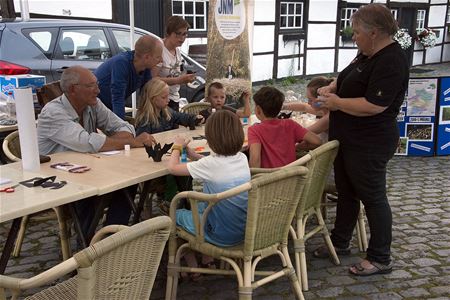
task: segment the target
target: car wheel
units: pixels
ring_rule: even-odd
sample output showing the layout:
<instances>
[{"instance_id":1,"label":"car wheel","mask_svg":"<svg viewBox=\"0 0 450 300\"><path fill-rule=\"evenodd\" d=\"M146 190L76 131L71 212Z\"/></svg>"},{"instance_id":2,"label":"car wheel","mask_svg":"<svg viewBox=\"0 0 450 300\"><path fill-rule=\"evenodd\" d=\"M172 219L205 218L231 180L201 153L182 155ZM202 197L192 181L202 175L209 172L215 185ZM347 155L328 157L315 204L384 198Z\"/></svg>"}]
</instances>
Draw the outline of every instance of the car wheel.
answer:
<instances>
[{"instance_id":1,"label":"car wheel","mask_svg":"<svg viewBox=\"0 0 450 300\"><path fill-rule=\"evenodd\" d=\"M191 102L198 102L205 98L205 92L206 91L202 90L200 91L193 96Z\"/></svg>"}]
</instances>

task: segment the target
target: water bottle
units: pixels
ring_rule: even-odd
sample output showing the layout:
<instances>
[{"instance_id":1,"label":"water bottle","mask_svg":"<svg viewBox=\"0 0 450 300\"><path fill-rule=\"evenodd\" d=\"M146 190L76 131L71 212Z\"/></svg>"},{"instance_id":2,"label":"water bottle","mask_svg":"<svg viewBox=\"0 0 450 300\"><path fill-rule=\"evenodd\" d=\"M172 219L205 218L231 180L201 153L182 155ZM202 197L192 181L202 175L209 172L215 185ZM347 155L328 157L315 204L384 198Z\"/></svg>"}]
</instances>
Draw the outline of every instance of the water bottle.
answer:
<instances>
[{"instance_id":1,"label":"water bottle","mask_svg":"<svg viewBox=\"0 0 450 300\"><path fill-rule=\"evenodd\" d=\"M242 119L242 123L243 125L247 125L248 123L248 117L243 117Z\"/></svg>"},{"instance_id":2,"label":"water bottle","mask_svg":"<svg viewBox=\"0 0 450 300\"><path fill-rule=\"evenodd\" d=\"M9 91L7 97L6 103L6 107L7 115L8 115L10 119L16 119L16 111L14 99L13 92L11 91Z\"/></svg>"},{"instance_id":3,"label":"water bottle","mask_svg":"<svg viewBox=\"0 0 450 300\"><path fill-rule=\"evenodd\" d=\"M187 163L187 152L185 147L182 148L182 149L180 161L182 162L180 163Z\"/></svg>"}]
</instances>

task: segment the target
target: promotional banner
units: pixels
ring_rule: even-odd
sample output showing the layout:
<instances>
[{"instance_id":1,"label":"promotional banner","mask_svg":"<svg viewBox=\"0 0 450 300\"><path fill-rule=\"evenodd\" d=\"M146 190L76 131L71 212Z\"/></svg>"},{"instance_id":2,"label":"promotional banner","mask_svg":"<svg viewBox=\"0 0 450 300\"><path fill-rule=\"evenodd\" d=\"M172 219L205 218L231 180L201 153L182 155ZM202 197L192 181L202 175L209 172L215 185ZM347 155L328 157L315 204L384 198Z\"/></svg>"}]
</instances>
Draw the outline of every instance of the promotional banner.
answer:
<instances>
[{"instance_id":1,"label":"promotional banner","mask_svg":"<svg viewBox=\"0 0 450 300\"><path fill-rule=\"evenodd\" d=\"M442 78L441 80L439 96L439 117L437 121L437 127L438 127L436 154L439 155L450 155L450 77L446 78Z\"/></svg>"},{"instance_id":2,"label":"promotional banner","mask_svg":"<svg viewBox=\"0 0 450 300\"><path fill-rule=\"evenodd\" d=\"M251 90L252 31L253 27L253 0L209 0L208 34L207 59L207 86L214 81L221 82L225 87L227 98L227 104L237 107L241 106L240 100L242 92Z\"/></svg>"},{"instance_id":3,"label":"promotional banner","mask_svg":"<svg viewBox=\"0 0 450 300\"><path fill-rule=\"evenodd\" d=\"M397 117L400 134L400 138L396 153L396 155L425 156L430 156L434 155L435 142L434 137L436 109L437 85L438 79L420 78L410 79L406 98Z\"/></svg>"}]
</instances>

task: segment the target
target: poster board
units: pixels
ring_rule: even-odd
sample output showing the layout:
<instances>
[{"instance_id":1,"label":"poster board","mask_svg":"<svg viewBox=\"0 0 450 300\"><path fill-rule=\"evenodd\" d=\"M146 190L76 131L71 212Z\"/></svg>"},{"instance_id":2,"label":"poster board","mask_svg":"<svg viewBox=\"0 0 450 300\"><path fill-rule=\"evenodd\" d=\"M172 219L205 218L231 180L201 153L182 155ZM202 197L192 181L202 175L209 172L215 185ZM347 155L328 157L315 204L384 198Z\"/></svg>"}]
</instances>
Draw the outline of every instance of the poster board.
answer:
<instances>
[{"instance_id":1,"label":"poster board","mask_svg":"<svg viewBox=\"0 0 450 300\"><path fill-rule=\"evenodd\" d=\"M436 124L437 124L437 129L436 154L439 155L450 155L450 77L446 77L441 79L439 93L439 97L438 116Z\"/></svg>"},{"instance_id":2,"label":"poster board","mask_svg":"<svg viewBox=\"0 0 450 300\"><path fill-rule=\"evenodd\" d=\"M206 84L207 88L213 81L218 81L224 85L227 98L227 105L237 108L243 105L241 96L244 91L251 91L252 82L251 77L252 51L253 12L254 0L209 0L209 6L207 60L207 73Z\"/></svg>"},{"instance_id":3,"label":"poster board","mask_svg":"<svg viewBox=\"0 0 450 300\"><path fill-rule=\"evenodd\" d=\"M399 143L395 155L421 156L430 156L434 155L435 141L435 136L436 100L437 95L438 79L434 78L413 78L409 80L408 90L397 119L400 135Z\"/></svg>"}]
</instances>

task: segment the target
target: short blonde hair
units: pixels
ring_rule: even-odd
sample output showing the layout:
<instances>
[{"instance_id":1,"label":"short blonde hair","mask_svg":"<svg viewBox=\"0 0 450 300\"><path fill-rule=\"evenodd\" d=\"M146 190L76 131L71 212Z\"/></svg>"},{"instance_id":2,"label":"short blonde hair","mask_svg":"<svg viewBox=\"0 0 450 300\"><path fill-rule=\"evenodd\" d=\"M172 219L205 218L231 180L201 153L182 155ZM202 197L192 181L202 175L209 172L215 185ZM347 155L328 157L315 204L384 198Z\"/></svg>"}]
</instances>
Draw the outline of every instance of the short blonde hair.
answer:
<instances>
[{"instance_id":1,"label":"short blonde hair","mask_svg":"<svg viewBox=\"0 0 450 300\"><path fill-rule=\"evenodd\" d=\"M155 78L145 84L141 93L138 111L137 112L135 125L142 126L149 123L159 127L159 117L156 112L156 106L154 102L155 98L163 93L165 88L169 86L165 82L158 78ZM165 119L170 120L171 116L169 109L167 107L162 110L162 114Z\"/></svg>"}]
</instances>

